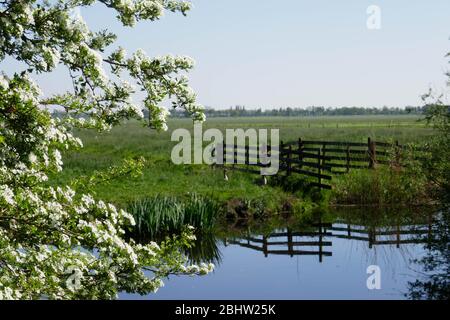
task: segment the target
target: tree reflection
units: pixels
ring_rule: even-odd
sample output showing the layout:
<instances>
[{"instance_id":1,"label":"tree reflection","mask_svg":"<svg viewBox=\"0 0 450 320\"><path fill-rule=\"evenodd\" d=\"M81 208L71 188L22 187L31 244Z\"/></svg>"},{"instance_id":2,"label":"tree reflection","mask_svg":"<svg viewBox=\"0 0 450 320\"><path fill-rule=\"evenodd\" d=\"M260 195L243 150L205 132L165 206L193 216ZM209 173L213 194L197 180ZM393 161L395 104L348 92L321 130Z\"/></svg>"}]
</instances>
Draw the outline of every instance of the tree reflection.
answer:
<instances>
[{"instance_id":1,"label":"tree reflection","mask_svg":"<svg viewBox=\"0 0 450 320\"><path fill-rule=\"evenodd\" d=\"M211 232L208 232L199 234L196 240L191 248L187 249L186 253L190 263L198 264L202 262L208 263L212 263L218 266L221 262L222 258L220 250L218 246L218 240L215 235Z\"/></svg>"},{"instance_id":2,"label":"tree reflection","mask_svg":"<svg viewBox=\"0 0 450 320\"><path fill-rule=\"evenodd\" d=\"M418 272L420 278L408 284L409 293L405 293L407 298L417 300L448 300L450 297L450 270L449 235L449 227L450 211L447 207L436 218L433 228L432 236L429 242L426 246L427 252L425 256L419 259L415 259L411 261L424 271Z\"/></svg>"}]
</instances>

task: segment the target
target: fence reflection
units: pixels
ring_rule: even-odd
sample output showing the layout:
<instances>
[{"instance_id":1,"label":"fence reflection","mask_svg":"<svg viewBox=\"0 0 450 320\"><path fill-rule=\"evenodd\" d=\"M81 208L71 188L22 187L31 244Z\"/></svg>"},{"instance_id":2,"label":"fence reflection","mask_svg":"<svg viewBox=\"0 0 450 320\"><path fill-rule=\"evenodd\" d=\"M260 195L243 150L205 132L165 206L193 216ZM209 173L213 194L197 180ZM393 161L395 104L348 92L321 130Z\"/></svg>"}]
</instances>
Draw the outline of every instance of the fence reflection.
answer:
<instances>
[{"instance_id":1,"label":"fence reflection","mask_svg":"<svg viewBox=\"0 0 450 320\"><path fill-rule=\"evenodd\" d=\"M335 223L320 223L311 225L312 230L306 231L293 231L289 228L266 235L254 235L248 234L239 238L227 238L223 241L225 245L235 245L261 252L267 257L269 255L287 255L291 256L304 255L315 255L319 257L319 261L323 262L323 257L332 256L333 239L346 239L367 242L369 248L382 245L394 245L398 248L403 244L410 244L427 243L431 237L432 228L431 221L427 224L405 225L394 225L379 227L357 225L348 223L346 221L337 219Z\"/></svg>"}]
</instances>

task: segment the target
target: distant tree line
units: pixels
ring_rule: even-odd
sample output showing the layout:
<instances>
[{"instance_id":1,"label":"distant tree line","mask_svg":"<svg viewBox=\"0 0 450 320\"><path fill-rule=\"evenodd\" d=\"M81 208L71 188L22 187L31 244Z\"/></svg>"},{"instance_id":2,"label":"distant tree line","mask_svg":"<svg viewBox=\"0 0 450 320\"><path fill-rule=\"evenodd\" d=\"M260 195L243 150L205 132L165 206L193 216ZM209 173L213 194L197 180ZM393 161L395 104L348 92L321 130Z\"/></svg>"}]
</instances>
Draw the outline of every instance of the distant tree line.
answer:
<instances>
[{"instance_id":1,"label":"distant tree line","mask_svg":"<svg viewBox=\"0 0 450 320\"><path fill-rule=\"evenodd\" d=\"M419 107L413 106L408 106L403 108L395 107L387 107L379 108L371 107L367 108L361 107L343 107L337 108L331 107L315 106L304 108L293 108L289 107L283 108L261 109L261 108L248 109L244 106L237 105L237 106L226 109L216 109L209 107L205 108L205 115L208 117L247 117L270 116L338 116L361 115L396 115L419 114L424 113L428 106ZM171 110L172 117L190 117L184 110Z\"/></svg>"},{"instance_id":2,"label":"distant tree line","mask_svg":"<svg viewBox=\"0 0 450 320\"><path fill-rule=\"evenodd\" d=\"M248 109L244 106L238 105L227 109L215 109L210 107L206 107L204 113L207 118L220 117L248 117L281 116L310 116L314 117L325 116L340 116L363 115L420 115L425 113L429 106L407 106L402 108L398 107L384 107L380 108L372 107L364 108L366 107L329 107L315 106L304 108L271 108L273 109L251 108ZM188 118L192 116L187 111L176 108L170 110L171 117L180 118ZM65 113L54 110L53 115L61 117ZM142 110L145 118L148 118L148 110Z\"/></svg>"}]
</instances>

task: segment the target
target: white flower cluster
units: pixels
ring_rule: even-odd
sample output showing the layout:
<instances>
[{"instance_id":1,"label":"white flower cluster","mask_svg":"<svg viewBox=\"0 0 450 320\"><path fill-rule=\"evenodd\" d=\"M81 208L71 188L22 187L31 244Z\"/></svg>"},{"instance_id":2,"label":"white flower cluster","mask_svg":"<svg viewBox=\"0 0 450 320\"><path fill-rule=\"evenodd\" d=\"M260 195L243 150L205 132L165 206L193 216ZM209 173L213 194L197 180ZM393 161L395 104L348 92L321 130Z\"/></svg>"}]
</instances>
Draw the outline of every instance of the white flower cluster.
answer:
<instances>
[{"instance_id":1,"label":"white flower cluster","mask_svg":"<svg viewBox=\"0 0 450 320\"><path fill-rule=\"evenodd\" d=\"M125 26L134 26L138 20L155 20L160 18L164 13L164 8L173 11L181 11L183 14L191 8L190 2L178 0L117 0L115 1L104 1L110 6L117 10L118 14L118 18Z\"/></svg>"},{"instance_id":2,"label":"white flower cluster","mask_svg":"<svg viewBox=\"0 0 450 320\"><path fill-rule=\"evenodd\" d=\"M10 205L14 205L15 204L14 195L13 191L6 185L2 185L1 187L0 185L0 201L4 200L3 201Z\"/></svg>"},{"instance_id":3,"label":"white flower cluster","mask_svg":"<svg viewBox=\"0 0 450 320\"><path fill-rule=\"evenodd\" d=\"M150 122L153 127L163 131L167 131L168 130L167 123L166 125L167 118L170 114L170 113L166 108L159 106L153 106L149 105L148 108L150 112Z\"/></svg>"},{"instance_id":4,"label":"white flower cluster","mask_svg":"<svg viewBox=\"0 0 450 320\"><path fill-rule=\"evenodd\" d=\"M0 89L8 89L9 87L9 82L5 77L4 75L0 74Z\"/></svg>"}]
</instances>

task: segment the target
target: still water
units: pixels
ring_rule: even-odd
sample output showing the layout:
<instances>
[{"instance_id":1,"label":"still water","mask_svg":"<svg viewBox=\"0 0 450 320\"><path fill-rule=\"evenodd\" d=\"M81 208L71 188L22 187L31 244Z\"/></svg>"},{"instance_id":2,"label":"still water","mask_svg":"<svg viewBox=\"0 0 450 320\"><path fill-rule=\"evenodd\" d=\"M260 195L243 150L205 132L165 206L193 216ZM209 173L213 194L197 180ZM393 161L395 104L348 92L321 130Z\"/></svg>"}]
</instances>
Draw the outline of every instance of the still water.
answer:
<instances>
[{"instance_id":1,"label":"still water","mask_svg":"<svg viewBox=\"0 0 450 320\"><path fill-rule=\"evenodd\" d=\"M343 217L329 217L325 223L322 216L318 222L305 221L299 222L286 221L273 227L255 228L249 225L231 227L216 234L199 239L195 249L190 254L193 261L211 261L216 264L215 272L201 277L174 276L165 281L165 286L156 293L145 296L129 294L121 294L120 299L407 299L411 289L411 283L422 278L418 272L424 271L424 265L413 260L423 258L430 253L430 242L433 238L437 217L432 215L378 213L370 214L360 212L348 214ZM367 284L368 277L367 268L372 265L380 266L380 289L368 289Z\"/></svg>"}]
</instances>

